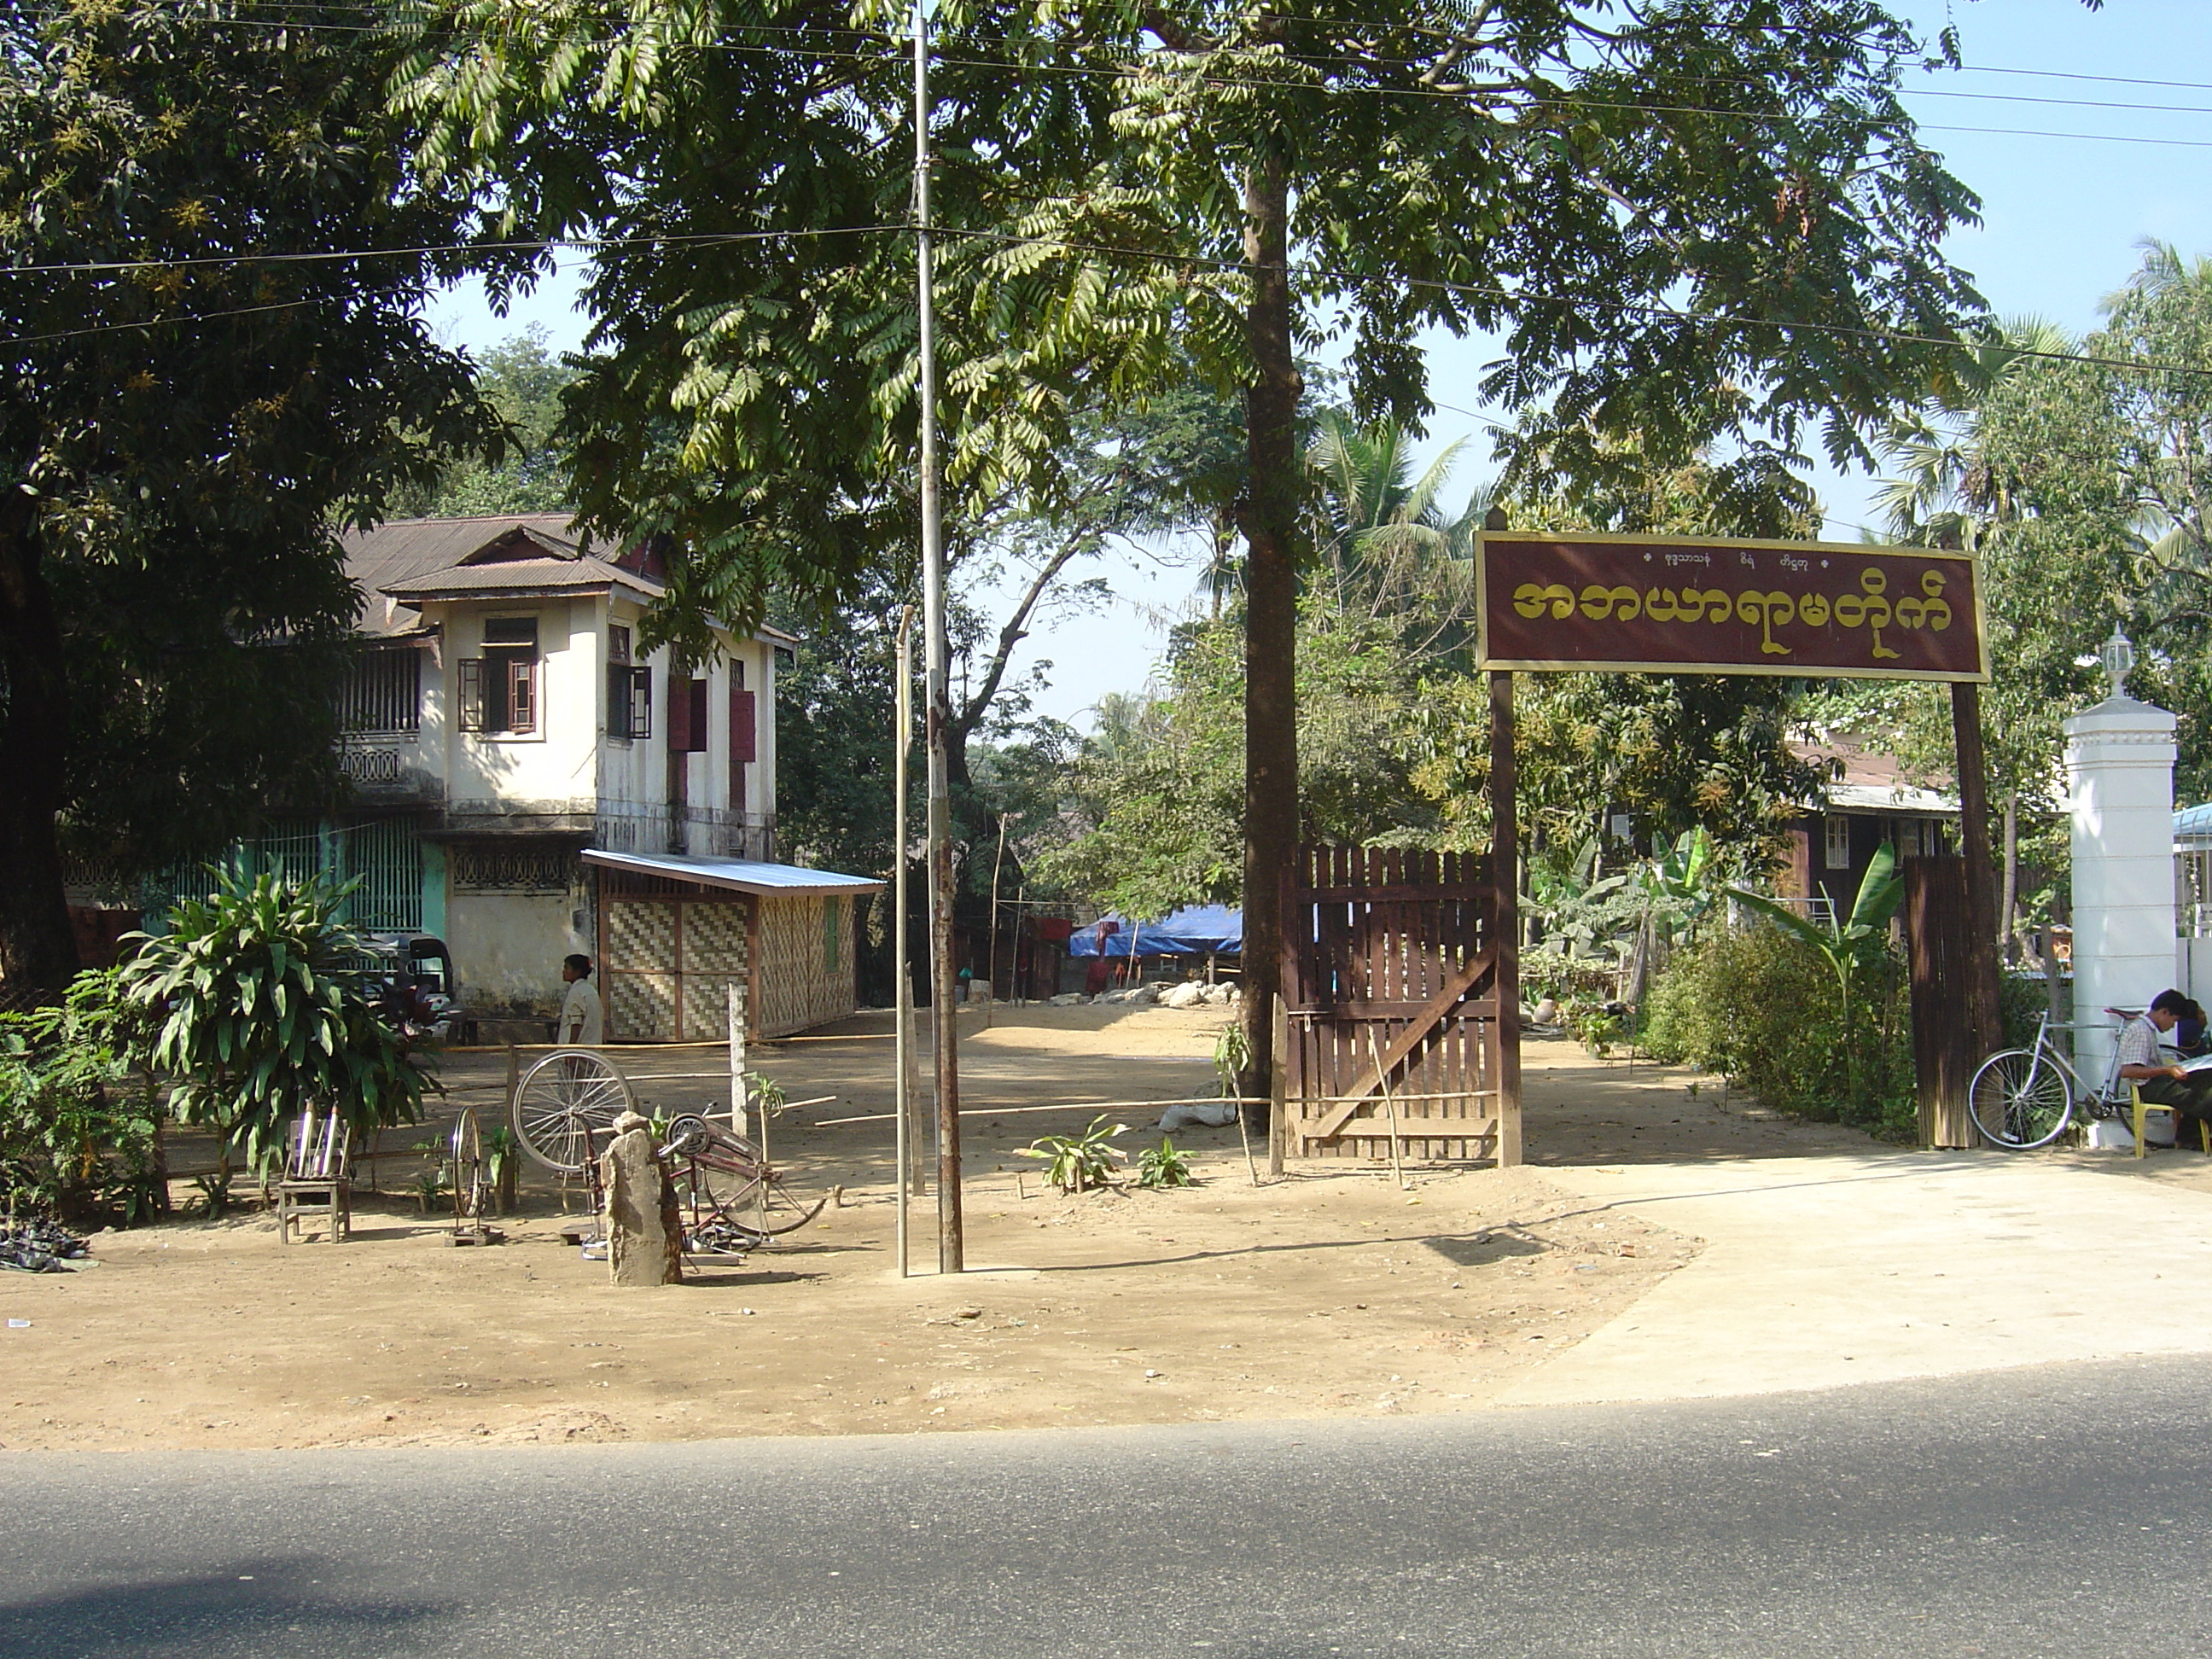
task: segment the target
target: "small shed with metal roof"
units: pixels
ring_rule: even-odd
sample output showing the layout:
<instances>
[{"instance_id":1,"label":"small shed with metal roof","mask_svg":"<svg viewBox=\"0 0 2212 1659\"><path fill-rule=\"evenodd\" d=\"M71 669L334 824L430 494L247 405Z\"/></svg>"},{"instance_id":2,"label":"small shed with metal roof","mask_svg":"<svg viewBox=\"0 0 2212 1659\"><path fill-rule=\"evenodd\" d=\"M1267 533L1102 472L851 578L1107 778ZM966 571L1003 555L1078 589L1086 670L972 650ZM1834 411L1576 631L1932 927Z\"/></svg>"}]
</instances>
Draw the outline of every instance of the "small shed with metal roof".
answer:
<instances>
[{"instance_id":1,"label":"small shed with metal roof","mask_svg":"<svg viewBox=\"0 0 2212 1659\"><path fill-rule=\"evenodd\" d=\"M580 854L596 883L600 989L608 1039L613 1042L716 1041L726 1036L730 989L739 993L748 1035L760 1039L783 1036L848 1015L856 1008L855 930L858 904L882 889L878 880L782 864L686 854L634 853L592 848Z\"/></svg>"}]
</instances>

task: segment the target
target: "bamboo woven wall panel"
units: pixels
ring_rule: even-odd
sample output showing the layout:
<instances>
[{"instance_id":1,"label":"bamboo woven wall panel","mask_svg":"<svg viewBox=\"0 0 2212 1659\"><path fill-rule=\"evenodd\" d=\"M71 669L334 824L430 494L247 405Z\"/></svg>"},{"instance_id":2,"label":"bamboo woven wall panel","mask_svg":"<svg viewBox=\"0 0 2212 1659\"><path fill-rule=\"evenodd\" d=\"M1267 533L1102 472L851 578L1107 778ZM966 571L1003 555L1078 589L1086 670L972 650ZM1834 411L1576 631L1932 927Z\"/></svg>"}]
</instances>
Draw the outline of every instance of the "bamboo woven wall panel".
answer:
<instances>
[{"instance_id":1,"label":"bamboo woven wall panel","mask_svg":"<svg viewBox=\"0 0 2212 1659\"><path fill-rule=\"evenodd\" d=\"M727 1034L726 988L734 979L744 994L748 952L748 902L742 895L718 895L677 898L614 896L606 900L605 962L601 970L607 977L611 1041L721 1041Z\"/></svg>"},{"instance_id":2,"label":"bamboo woven wall panel","mask_svg":"<svg viewBox=\"0 0 2212 1659\"><path fill-rule=\"evenodd\" d=\"M1308 845L1299 848L1285 888L1285 997L1291 1013L1289 1079L1292 1149L1307 1157L1387 1158L1393 1107L1405 1157L1446 1162L1496 1157L1497 1005L1490 969L1491 895L1487 860L1473 854ZM1416 1038L1410 1052L1384 1068L1389 1099L1374 1085L1376 1062L1409 1030ZM1333 1131L1340 1096L1370 1092Z\"/></svg>"},{"instance_id":3,"label":"bamboo woven wall panel","mask_svg":"<svg viewBox=\"0 0 2212 1659\"><path fill-rule=\"evenodd\" d=\"M855 1006L853 952L844 948L835 967L826 958L822 896L766 895L760 899L760 951L758 1036L773 1038L848 1015Z\"/></svg>"}]
</instances>

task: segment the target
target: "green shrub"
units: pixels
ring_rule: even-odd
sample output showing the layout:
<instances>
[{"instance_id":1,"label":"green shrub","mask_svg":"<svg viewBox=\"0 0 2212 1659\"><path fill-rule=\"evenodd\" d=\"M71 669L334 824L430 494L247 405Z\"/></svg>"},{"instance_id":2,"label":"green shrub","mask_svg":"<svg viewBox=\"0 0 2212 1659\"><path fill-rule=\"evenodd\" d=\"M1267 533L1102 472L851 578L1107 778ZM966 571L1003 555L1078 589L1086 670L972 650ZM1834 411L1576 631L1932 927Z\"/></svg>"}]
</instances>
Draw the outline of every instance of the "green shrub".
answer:
<instances>
[{"instance_id":1,"label":"green shrub","mask_svg":"<svg viewBox=\"0 0 2212 1659\"><path fill-rule=\"evenodd\" d=\"M1893 951L1886 951L1872 964L1849 1032L1845 1031L1835 974L1818 950L1778 927L1757 927L1712 934L1673 957L1648 991L1639 1044L1656 1059L1722 1073L1771 1109L1808 1118L1844 1122L1887 1139L1908 1140L1917 1133L1917 1113L1904 966ZM1848 1043L1857 1046L1860 1079L1854 1099Z\"/></svg>"},{"instance_id":2,"label":"green shrub","mask_svg":"<svg viewBox=\"0 0 2212 1659\"><path fill-rule=\"evenodd\" d=\"M80 975L60 1005L25 1014L0 1014L0 1203L8 1208L46 1211L76 1222L136 1221L167 1207L166 1182L161 1178L158 1112L149 1077L131 1066L131 1052L144 1042L143 1015L120 996L118 974L112 971Z\"/></svg>"},{"instance_id":3,"label":"green shrub","mask_svg":"<svg viewBox=\"0 0 2212 1659\"><path fill-rule=\"evenodd\" d=\"M125 992L155 1020L150 1063L173 1080L167 1109L179 1121L211 1127L253 1168L282 1153L286 1125L310 1107L338 1112L349 1121L356 1135L419 1118L422 1097L434 1085L417 1046L384 1023L364 994L361 938L338 919L349 888L311 878L300 883L232 869L219 872L216 890L205 902L186 900L172 911L167 936L146 939L121 974Z\"/></svg>"}]
</instances>

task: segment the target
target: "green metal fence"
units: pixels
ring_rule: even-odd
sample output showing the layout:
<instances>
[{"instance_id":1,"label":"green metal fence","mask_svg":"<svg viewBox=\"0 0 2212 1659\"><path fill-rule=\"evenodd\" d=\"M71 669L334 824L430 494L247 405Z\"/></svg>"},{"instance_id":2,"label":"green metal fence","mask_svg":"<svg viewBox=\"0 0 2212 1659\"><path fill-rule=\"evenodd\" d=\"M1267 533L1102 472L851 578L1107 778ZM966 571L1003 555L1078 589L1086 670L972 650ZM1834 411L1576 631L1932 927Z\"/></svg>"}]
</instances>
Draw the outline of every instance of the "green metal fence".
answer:
<instances>
[{"instance_id":1,"label":"green metal fence","mask_svg":"<svg viewBox=\"0 0 2212 1659\"><path fill-rule=\"evenodd\" d=\"M368 820L348 825L298 818L273 823L263 836L234 843L217 863L242 862L249 874L275 873L296 881L319 873L335 881L361 880L344 908L347 921L368 932L418 933L423 928L424 853L412 825L397 819ZM147 877L141 885L140 902L148 932L165 932L167 914L182 898L207 898L214 890L215 878L207 863L183 862Z\"/></svg>"}]
</instances>

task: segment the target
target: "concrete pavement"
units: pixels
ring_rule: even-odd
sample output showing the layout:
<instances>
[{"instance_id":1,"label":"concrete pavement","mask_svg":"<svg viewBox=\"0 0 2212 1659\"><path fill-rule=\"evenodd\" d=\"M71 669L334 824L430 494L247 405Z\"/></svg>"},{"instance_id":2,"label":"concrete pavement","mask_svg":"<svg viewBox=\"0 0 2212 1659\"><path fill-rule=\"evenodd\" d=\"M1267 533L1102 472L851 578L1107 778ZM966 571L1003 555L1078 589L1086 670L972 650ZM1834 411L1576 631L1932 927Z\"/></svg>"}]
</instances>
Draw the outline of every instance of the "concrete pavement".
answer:
<instances>
[{"instance_id":1,"label":"concrete pavement","mask_svg":"<svg viewBox=\"0 0 2212 1659\"><path fill-rule=\"evenodd\" d=\"M1618 1207L1706 1242L1701 1255L1583 1343L1505 1391L1500 1404L1649 1401L1751 1395L2120 1356L2212 1352L2212 1193L2090 1164L2091 1155L1830 1152L1820 1156L1546 1169L1543 1175L1593 1206Z\"/></svg>"}]
</instances>

